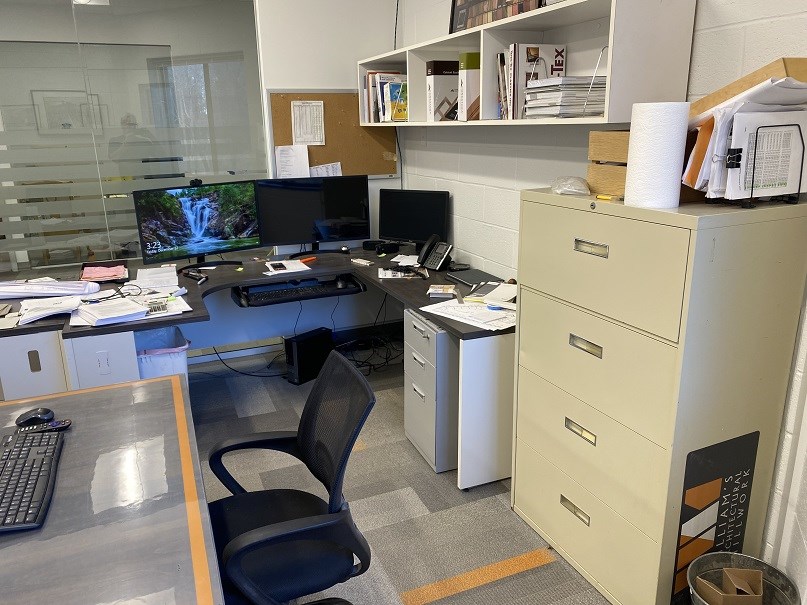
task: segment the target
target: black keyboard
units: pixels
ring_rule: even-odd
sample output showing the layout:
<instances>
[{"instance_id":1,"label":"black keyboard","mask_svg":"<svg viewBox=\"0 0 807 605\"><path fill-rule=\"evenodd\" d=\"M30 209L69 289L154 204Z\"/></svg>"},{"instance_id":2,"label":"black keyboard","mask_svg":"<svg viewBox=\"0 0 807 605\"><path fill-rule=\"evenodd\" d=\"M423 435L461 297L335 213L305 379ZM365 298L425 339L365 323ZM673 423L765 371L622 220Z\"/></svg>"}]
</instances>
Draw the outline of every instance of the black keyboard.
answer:
<instances>
[{"instance_id":1,"label":"black keyboard","mask_svg":"<svg viewBox=\"0 0 807 605\"><path fill-rule=\"evenodd\" d=\"M319 298L356 294L365 290L364 286L348 277L343 277L338 279L321 282L315 279L303 280L295 283L291 282L274 283L256 286L234 288L232 292L234 300L242 307L254 307Z\"/></svg>"},{"instance_id":2,"label":"black keyboard","mask_svg":"<svg viewBox=\"0 0 807 605\"><path fill-rule=\"evenodd\" d=\"M58 432L44 432L27 434L9 434L1 436L0 463L0 532L38 528L43 524L52 496L59 459L63 443L63 434Z\"/></svg>"}]
</instances>

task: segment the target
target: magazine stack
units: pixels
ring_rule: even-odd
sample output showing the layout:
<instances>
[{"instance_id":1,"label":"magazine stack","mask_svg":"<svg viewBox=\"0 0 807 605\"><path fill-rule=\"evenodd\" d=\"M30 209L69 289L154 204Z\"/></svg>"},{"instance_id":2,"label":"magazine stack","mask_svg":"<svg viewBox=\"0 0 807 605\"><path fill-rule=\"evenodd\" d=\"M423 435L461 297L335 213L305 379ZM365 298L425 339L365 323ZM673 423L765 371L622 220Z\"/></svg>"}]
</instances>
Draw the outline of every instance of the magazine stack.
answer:
<instances>
[{"instance_id":1,"label":"magazine stack","mask_svg":"<svg viewBox=\"0 0 807 605\"><path fill-rule=\"evenodd\" d=\"M604 115L606 76L564 76L560 77L530 80L525 88L524 117L528 119L545 118L566 118Z\"/></svg>"}]
</instances>

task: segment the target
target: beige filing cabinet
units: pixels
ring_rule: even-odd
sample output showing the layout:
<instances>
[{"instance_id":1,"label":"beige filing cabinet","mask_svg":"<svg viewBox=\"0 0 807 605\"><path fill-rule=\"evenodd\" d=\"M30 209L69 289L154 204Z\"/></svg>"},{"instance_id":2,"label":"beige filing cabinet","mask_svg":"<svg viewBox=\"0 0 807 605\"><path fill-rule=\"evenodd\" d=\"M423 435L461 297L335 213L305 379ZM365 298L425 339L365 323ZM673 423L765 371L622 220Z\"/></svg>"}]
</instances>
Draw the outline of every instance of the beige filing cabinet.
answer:
<instances>
[{"instance_id":1,"label":"beige filing cabinet","mask_svg":"<svg viewBox=\"0 0 807 605\"><path fill-rule=\"evenodd\" d=\"M410 309L405 309L404 316L405 357L404 362L404 423L406 436L436 472L456 469L458 465L458 395L459 349L458 342L446 332Z\"/></svg>"},{"instance_id":2,"label":"beige filing cabinet","mask_svg":"<svg viewBox=\"0 0 807 605\"><path fill-rule=\"evenodd\" d=\"M544 537L612 602L627 605L666 604L686 586L686 567L693 558L711 548L759 554L807 271L807 205L760 205L755 209L691 203L672 210L651 210L539 191L522 191L519 264L519 319L512 503L516 512Z\"/></svg>"}]
</instances>

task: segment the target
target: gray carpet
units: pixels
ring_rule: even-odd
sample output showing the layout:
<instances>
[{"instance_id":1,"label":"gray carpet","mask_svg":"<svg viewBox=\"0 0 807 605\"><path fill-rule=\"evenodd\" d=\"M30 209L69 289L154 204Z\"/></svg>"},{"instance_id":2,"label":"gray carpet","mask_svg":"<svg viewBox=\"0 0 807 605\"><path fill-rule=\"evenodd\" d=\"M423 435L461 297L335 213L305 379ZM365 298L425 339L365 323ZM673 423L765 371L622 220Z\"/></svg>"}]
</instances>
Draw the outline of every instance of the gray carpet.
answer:
<instances>
[{"instance_id":1,"label":"gray carpet","mask_svg":"<svg viewBox=\"0 0 807 605\"><path fill-rule=\"evenodd\" d=\"M509 481L492 483L463 492L456 487L456 471L436 475L403 434L402 364L396 364L368 376L378 398L352 453L343 488L356 522L372 547L372 564L365 574L327 591L327 596L342 596L357 605L488 605L496 603L572 605L601 605L608 602L509 508ZM191 403L208 501L228 495L206 466L207 452L219 440L247 432L297 429L300 412L313 382L294 387L282 378L262 378L240 375L215 362L191 366L189 380ZM299 462L281 453L252 451L230 455L226 462L247 489L270 487L304 488L325 497L325 491ZM283 370L283 363L265 369L270 357L257 356L227 362L233 367L249 373L272 374Z\"/></svg>"}]
</instances>

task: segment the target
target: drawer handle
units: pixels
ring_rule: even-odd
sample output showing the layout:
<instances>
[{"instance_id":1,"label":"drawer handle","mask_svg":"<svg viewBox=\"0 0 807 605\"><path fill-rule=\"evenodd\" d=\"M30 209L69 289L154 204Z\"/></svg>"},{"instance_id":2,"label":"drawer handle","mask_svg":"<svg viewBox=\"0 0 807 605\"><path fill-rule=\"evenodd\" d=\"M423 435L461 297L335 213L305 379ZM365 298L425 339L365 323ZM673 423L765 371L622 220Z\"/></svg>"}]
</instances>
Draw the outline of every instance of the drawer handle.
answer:
<instances>
[{"instance_id":1,"label":"drawer handle","mask_svg":"<svg viewBox=\"0 0 807 605\"><path fill-rule=\"evenodd\" d=\"M586 240L575 238L574 241L574 250L579 252L608 259L609 253L609 246L606 244L598 243Z\"/></svg>"},{"instance_id":2,"label":"drawer handle","mask_svg":"<svg viewBox=\"0 0 807 605\"><path fill-rule=\"evenodd\" d=\"M565 416L565 427L579 437L596 447L597 436L569 418Z\"/></svg>"},{"instance_id":3,"label":"drawer handle","mask_svg":"<svg viewBox=\"0 0 807 605\"><path fill-rule=\"evenodd\" d=\"M562 494L560 496L560 503L568 510L587 526L590 526L590 516L583 511L567 498Z\"/></svg>"},{"instance_id":4,"label":"drawer handle","mask_svg":"<svg viewBox=\"0 0 807 605\"><path fill-rule=\"evenodd\" d=\"M603 347L580 337L570 332L569 337L569 344L573 347L590 354L600 359L603 357Z\"/></svg>"},{"instance_id":5,"label":"drawer handle","mask_svg":"<svg viewBox=\"0 0 807 605\"><path fill-rule=\"evenodd\" d=\"M416 324L413 321L412 326L416 331L420 333L422 338L429 339L429 335L427 331L425 329L421 328Z\"/></svg>"},{"instance_id":6,"label":"drawer handle","mask_svg":"<svg viewBox=\"0 0 807 605\"><path fill-rule=\"evenodd\" d=\"M413 390L419 397L425 401L426 395L417 388L417 386L413 385Z\"/></svg>"},{"instance_id":7,"label":"drawer handle","mask_svg":"<svg viewBox=\"0 0 807 605\"><path fill-rule=\"evenodd\" d=\"M424 369L425 369L425 364L426 364L425 360L421 360L417 355L413 353L412 356L413 360Z\"/></svg>"}]
</instances>

